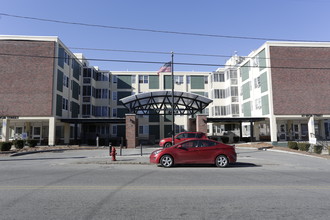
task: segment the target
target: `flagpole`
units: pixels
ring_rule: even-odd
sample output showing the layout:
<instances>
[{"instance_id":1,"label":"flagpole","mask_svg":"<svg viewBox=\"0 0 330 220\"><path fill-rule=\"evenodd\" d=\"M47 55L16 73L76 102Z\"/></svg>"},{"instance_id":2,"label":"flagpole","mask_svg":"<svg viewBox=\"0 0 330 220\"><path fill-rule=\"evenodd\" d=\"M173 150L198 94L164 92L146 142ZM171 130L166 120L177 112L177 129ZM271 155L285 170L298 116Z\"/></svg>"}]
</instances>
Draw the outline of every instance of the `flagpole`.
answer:
<instances>
[{"instance_id":1,"label":"flagpole","mask_svg":"<svg viewBox=\"0 0 330 220\"><path fill-rule=\"evenodd\" d=\"M173 64L174 54L172 50L171 55L171 68L172 84L172 147L174 144L175 128L175 124L174 107L174 62Z\"/></svg>"}]
</instances>

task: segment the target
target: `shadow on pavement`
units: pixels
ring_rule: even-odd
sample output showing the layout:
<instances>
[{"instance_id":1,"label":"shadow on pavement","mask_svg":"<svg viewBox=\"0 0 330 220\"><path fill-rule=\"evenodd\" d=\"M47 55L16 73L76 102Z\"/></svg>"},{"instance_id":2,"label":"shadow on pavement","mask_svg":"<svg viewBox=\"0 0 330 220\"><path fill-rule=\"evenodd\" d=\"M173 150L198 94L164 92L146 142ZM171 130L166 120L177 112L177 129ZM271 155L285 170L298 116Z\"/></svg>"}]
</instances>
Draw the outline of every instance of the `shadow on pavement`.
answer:
<instances>
[{"instance_id":1,"label":"shadow on pavement","mask_svg":"<svg viewBox=\"0 0 330 220\"><path fill-rule=\"evenodd\" d=\"M212 164L179 164L172 167L171 168L202 168L213 168L220 169L214 165ZM258 165L251 163L238 162L234 164L231 164L227 167L223 169L233 168L238 168L255 167L261 167L261 165ZM160 165L158 165L158 167L163 167ZM222 169L224 168L219 168L221 169Z\"/></svg>"}]
</instances>

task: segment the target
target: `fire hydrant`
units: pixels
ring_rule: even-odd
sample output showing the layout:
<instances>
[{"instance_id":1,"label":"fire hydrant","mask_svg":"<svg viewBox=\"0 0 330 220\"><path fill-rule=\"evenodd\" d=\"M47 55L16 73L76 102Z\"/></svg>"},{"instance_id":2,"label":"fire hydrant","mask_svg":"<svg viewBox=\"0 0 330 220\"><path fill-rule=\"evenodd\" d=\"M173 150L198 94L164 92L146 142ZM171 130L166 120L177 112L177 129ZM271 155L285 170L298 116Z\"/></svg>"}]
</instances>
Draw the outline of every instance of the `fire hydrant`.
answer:
<instances>
[{"instance_id":1,"label":"fire hydrant","mask_svg":"<svg viewBox=\"0 0 330 220\"><path fill-rule=\"evenodd\" d=\"M117 155L115 147L112 147L112 149L110 155L111 157L112 155L112 161L116 161L116 155Z\"/></svg>"}]
</instances>

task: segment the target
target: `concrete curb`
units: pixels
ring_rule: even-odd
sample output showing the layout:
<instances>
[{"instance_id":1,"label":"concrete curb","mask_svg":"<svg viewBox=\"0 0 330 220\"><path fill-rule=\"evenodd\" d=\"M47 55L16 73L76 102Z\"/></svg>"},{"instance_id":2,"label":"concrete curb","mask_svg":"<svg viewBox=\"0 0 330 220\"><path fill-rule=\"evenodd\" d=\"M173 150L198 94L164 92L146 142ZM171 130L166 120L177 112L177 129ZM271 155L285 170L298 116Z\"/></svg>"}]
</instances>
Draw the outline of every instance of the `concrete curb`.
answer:
<instances>
[{"instance_id":1,"label":"concrete curb","mask_svg":"<svg viewBox=\"0 0 330 220\"><path fill-rule=\"evenodd\" d=\"M9 156L12 157L21 156L31 154L41 153L52 152L58 152L72 150L92 150L101 149L99 148L78 148L76 149L57 149L41 150L32 151L20 152L14 153L10 152L13 153ZM8 154L10 154L9 152Z\"/></svg>"}]
</instances>

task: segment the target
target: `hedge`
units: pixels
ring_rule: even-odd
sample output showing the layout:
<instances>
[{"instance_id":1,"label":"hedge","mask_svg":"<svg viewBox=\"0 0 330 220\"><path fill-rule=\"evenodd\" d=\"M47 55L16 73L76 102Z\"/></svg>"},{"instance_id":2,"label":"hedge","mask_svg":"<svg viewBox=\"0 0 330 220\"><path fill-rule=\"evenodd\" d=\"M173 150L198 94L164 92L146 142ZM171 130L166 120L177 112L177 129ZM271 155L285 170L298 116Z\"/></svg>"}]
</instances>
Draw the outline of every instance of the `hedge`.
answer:
<instances>
[{"instance_id":1,"label":"hedge","mask_svg":"<svg viewBox=\"0 0 330 220\"><path fill-rule=\"evenodd\" d=\"M298 150L298 146L297 142L289 141L288 144L288 148L296 150Z\"/></svg>"},{"instance_id":2,"label":"hedge","mask_svg":"<svg viewBox=\"0 0 330 220\"><path fill-rule=\"evenodd\" d=\"M28 140L26 141L29 147L35 147L38 143L40 141L36 140Z\"/></svg>"},{"instance_id":3,"label":"hedge","mask_svg":"<svg viewBox=\"0 0 330 220\"><path fill-rule=\"evenodd\" d=\"M0 151L9 151L11 149L12 143L13 142L0 142Z\"/></svg>"},{"instance_id":4,"label":"hedge","mask_svg":"<svg viewBox=\"0 0 330 220\"><path fill-rule=\"evenodd\" d=\"M14 140L13 143L15 146L15 148L20 149L22 149L24 147L25 143L25 141L23 140Z\"/></svg>"},{"instance_id":5,"label":"hedge","mask_svg":"<svg viewBox=\"0 0 330 220\"><path fill-rule=\"evenodd\" d=\"M314 148L314 153L321 154L322 152L323 146L321 145L315 145Z\"/></svg>"},{"instance_id":6,"label":"hedge","mask_svg":"<svg viewBox=\"0 0 330 220\"><path fill-rule=\"evenodd\" d=\"M297 145L299 149L299 150L308 152L309 150L310 144L308 143L298 143Z\"/></svg>"}]
</instances>

